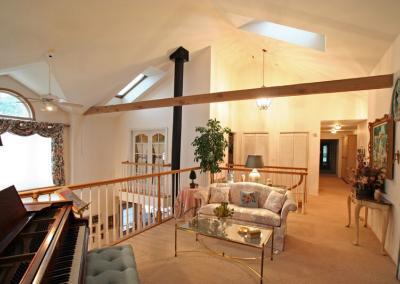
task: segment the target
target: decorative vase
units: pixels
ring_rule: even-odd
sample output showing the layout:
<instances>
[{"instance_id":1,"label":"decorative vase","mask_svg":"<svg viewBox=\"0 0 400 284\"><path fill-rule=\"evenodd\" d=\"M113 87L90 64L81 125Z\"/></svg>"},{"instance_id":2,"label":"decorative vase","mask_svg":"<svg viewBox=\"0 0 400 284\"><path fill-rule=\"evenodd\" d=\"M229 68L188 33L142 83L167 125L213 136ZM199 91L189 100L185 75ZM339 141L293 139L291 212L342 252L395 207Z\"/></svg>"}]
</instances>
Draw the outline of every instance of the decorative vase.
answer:
<instances>
[{"instance_id":1,"label":"decorative vase","mask_svg":"<svg viewBox=\"0 0 400 284\"><path fill-rule=\"evenodd\" d=\"M382 196L382 192L378 189L377 188L374 192L374 199L379 202L380 201L381 201Z\"/></svg>"},{"instance_id":2,"label":"decorative vase","mask_svg":"<svg viewBox=\"0 0 400 284\"><path fill-rule=\"evenodd\" d=\"M374 198L374 190L371 186L365 185L360 186L356 187L356 197L359 199L370 199Z\"/></svg>"}]
</instances>

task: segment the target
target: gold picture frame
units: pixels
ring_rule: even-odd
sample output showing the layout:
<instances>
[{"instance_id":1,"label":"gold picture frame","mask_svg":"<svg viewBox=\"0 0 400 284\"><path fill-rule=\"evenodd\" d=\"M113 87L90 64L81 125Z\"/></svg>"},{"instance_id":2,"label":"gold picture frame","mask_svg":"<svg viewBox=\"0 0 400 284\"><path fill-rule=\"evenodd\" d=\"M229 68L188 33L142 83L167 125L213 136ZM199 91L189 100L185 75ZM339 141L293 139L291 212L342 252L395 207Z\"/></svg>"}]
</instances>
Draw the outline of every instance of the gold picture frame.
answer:
<instances>
[{"instance_id":1,"label":"gold picture frame","mask_svg":"<svg viewBox=\"0 0 400 284\"><path fill-rule=\"evenodd\" d=\"M369 123L370 140L369 143L369 156L370 166L380 168L386 168L386 179L393 179L393 144L394 132L393 121L392 117L386 114L383 118L377 119L373 122Z\"/></svg>"}]
</instances>

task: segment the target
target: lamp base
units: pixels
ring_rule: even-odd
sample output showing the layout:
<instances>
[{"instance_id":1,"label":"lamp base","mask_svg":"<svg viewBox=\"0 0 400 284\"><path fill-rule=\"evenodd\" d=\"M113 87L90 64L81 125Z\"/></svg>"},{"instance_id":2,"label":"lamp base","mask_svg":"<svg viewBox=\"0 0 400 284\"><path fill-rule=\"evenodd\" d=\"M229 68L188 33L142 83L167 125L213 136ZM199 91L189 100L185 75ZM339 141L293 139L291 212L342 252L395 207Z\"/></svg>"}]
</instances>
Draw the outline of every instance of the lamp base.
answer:
<instances>
[{"instance_id":1,"label":"lamp base","mask_svg":"<svg viewBox=\"0 0 400 284\"><path fill-rule=\"evenodd\" d=\"M249 174L249 181L253 182L257 182L258 183L260 179L260 176L261 178L259 171L258 173L257 169L253 169Z\"/></svg>"}]
</instances>

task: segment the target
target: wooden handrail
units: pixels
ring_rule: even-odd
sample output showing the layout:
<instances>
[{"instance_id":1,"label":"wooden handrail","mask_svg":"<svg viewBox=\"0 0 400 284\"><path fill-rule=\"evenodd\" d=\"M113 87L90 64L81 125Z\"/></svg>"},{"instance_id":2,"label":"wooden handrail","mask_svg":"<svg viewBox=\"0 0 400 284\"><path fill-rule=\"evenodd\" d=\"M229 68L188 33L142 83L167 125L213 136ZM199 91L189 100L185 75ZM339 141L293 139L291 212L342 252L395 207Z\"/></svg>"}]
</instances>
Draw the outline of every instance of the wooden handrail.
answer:
<instances>
[{"instance_id":1,"label":"wooden handrail","mask_svg":"<svg viewBox=\"0 0 400 284\"><path fill-rule=\"evenodd\" d=\"M301 172L283 171L277 171L262 169L257 169L258 172L263 173L268 173L283 174L296 175L305 176L309 174L306 172ZM252 170L253 169L247 168L240 168L224 167L220 167L221 170L234 170L247 172L251 172Z\"/></svg>"},{"instance_id":2,"label":"wooden handrail","mask_svg":"<svg viewBox=\"0 0 400 284\"><path fill-rule=\"evenodd\" d=\"M297 184L292 185L288 190L292 190L301 185L305 179L303 178L308 175L307 171L303 172L283 171L276 171L263 169L266 168L265 166L264 168L256 170L260 173L268 173L279 174L296 175L300 176L300 178ZM253 169L241 167L240 168L224 167L220 167L221 170L234 170L246 172L251 172L252 170ZM287 168L285 167L268 167L269 168ZM304 170L303 169L307 170L308 169L302 168L300 169Z\"/></svg>"},{"instance_id":3,"label":"wooden handrail","mask_svg":"<svg viewBox=\"0 0 400 284\"><path fill-rule=\"evenodd\" d=\"M187 168L156 173L150 174L120 178L113 179L94 182L77 184L73 185L69 185L65 186L72 190L76 190L86 188L118 183L131 181L144 179L180 173L187 172L200 169L200 167L191 167ZM63 187L47 187L49 188L35 189L22 191L18 191L21 198L25 198L30 197L34 195L40 195L53 193L56 190Z\"/></svg>"},{"instance_id":4,"label":"wooden handrail","mask_svg":"<svg viewBox=\"0 0 400 284\"><path fill-rule=\"evenodd\" d=\"M308 168L296 167L290 167L274 166L263 166L262 169L266 168L269 169L273 168L280 169L286 169L297 170L301 170L308 171ZM239 164L227 164L226 163L227 167L245 167L245 165Z\"/></svg>"},{"instance_id":5,"label":"wooden handrail","mask_svg":"<svg viewBox=\"0 0 400 284\"><path fill-rule=\"evenodd\" d=\"M167 163L169 164L160 164L144 163L139 163L127 161L123 161L122 163L121 161L121 164L130 165L148 166L157 167L171 167L171 164Z\"/></svg>"}]
</instances>

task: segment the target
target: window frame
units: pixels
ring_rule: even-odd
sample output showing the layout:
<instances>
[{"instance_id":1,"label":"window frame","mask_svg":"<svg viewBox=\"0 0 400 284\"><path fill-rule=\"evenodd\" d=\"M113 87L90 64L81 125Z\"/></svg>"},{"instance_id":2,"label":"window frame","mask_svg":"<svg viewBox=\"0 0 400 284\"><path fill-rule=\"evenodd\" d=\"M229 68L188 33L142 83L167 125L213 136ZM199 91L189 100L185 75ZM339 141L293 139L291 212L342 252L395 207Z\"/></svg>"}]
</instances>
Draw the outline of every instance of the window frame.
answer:
<instances>
[{"instance_id":1,"label":"window frame","mask_svg":"<svg viewBox=\"0 0 400 284\"><path fill-rule=\"evenodd\" d=\"M10 116L0 114L0 118L12 119L25 120L34 121L36 120L35 111L31 102L22 95L19 93L13 90L5 88L1 88L0 86L0 92L6 93L17 98L17 99L21 101L28 110L29 114L30 112L31 117Z\"/></svg>"}]
</instances>

